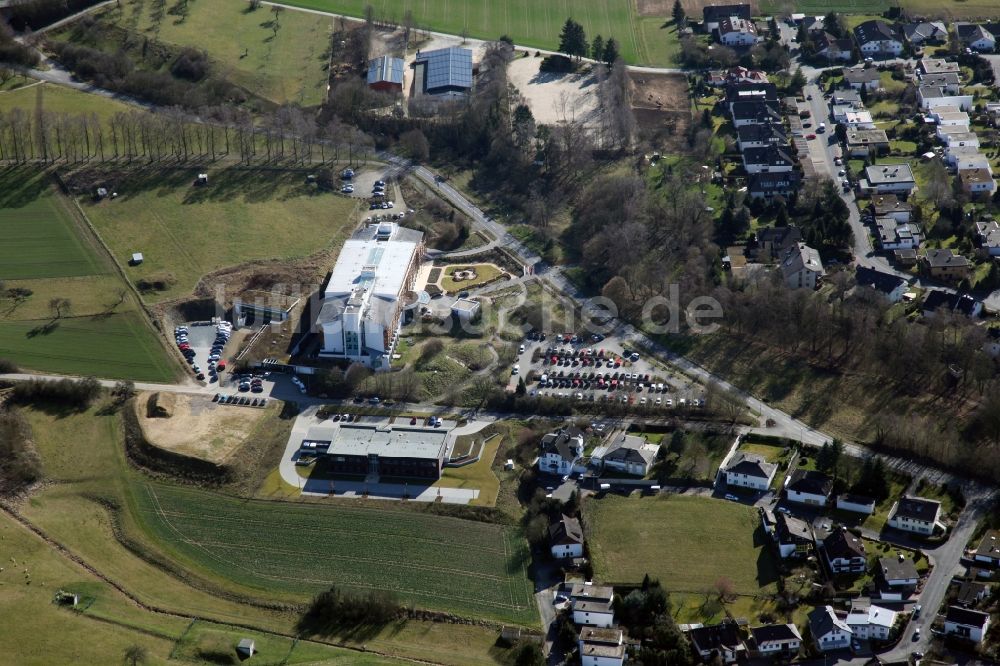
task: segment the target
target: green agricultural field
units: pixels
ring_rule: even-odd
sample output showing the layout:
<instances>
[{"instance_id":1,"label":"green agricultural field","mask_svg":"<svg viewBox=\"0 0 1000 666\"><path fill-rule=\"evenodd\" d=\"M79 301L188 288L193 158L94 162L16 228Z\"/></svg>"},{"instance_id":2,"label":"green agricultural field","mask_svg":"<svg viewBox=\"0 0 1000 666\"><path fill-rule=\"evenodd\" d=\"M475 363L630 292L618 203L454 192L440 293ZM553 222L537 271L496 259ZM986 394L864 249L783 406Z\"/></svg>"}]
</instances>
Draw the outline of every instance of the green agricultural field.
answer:
<instances>
[{"instance_id":1,"label":"green agricultural field","mask_svg":"<svg viewBox=\"0 0 1000 666\"><path fill-rule=\"evenodd\" d=\"M94 114L105 122L117 113L131 111L137 108L120 101L50 83L41 82L9 91L0 92L0 111L9 112L18 107L31 116L36 112L39 101L43 110L58 113L81 114Z\"/></svg>"},{"instance_id":2,"label":"green agricultural field","mask_svg":"<svg viewBox=\"0 0 1000 666\"><path fill-rule=\"evenodd\" d=\"M589 532L587 537L597 579L610 582L637 583L647 574L660 580L666 590L699 594L711 589L720 578L725 577L732 581L734 592L743 595L754 595L762 590L774 592L777 575L755 508L741 504L699 497L679 495L650 498L627 498L612 495L597 499L588 499L584 506Z\"/></svg>"},{"instance_id":3,"label":"green agricultural field","mask_svg":"<svg viewBox=\"0 0 1000 666\"><path fill-rule=\"evenodd\" d=\"M172 362L139 309L134 297L72 212L71 203L52 189L46 176L36 171L13 169L0 174L0 231L6 241L0 245L0 279L4 284L0 296L0 357L9 358L26 370L150 381L171 381L177 376L178 366ZM69 303L58 311L49 305L53 299L64 299Z\"/></svg>"},{"instance_id":4,"label":"green agricultural field","mask_svg":"<svg viewBox=\"0 0 1000 666\"><path fill-rule=\"evenodd\" d=\"M652 28L656 20L661 26L670 17L640 19L633 0L565 0L559 4L533 2L529 0L384 0L374 3L363 0L292 0L286 3L295 6L357 17L363 17L366 5L373 5L377 18L401 22L406 11L412 11L415 23L422 28L458 35L462 34L481 39L492 40L507 34L517 45L554 50L558 45L559 32L566 19L572 17L583 25L589 38L599 34L606 38L613 37L620 43L622 57L628 62L672 67L672 62L663 60L671 50L658 43L658 39L666 41L675 34L663 35ZM649 22L645 29L640 27L643 20Z\"/></svg>"},{"instance_id":5,"label":"green agricultural field","mask_svg":"<svg viewBox=\"0 0 1000 666\"><path fill-rule=\"evenodd\" d=\"M255 589L308 597L333 584L358 589L391 591L403 601L423 607L529 625L538 619L527 570L529 555L525 541L512 529L497 525L406 511L252 501L248 502L206 492L149 483L135 492L139 515L149 531L192 566Z\"/></svg>"},{"instance_id":6,"label":"green agricultural field","mask_svg":"<svg viewBox=\"0 0 1000 666\"><path fill-rule=\"evenodd\" d=\"M210 3L192 2L175 5L165 13L161 3L138 0L127 0L103 11L101 16L115 25L145 38L168 44L205 50L215 63L219 72L235 83L264 98L279 104L294 103L309 106L322 103L326 91L329 42L333 24L332 19L305 12L284 10L279 13L275 29L275 14L266 6L251 12L244 0L214 0ZM185 9L184 15L174 11L181 7Z\"/></svg>"},{"instance_id":7,"label":"green agricultural field","mask_svg":"<svg viewBox=\"0 0 1000 666\"><path fill-rule=\"evenodd\" d=\"M210 172L210 185L200 188L192 187L193 170L148 169L134 174L118 183L119 198L95 203L88 196L79 203L122 265L136 250L144 253L144 264L126 269L132 282L167 278L169 288L144 295L147 300L158 301L189 295L202 277L217 270L255 260L299 258L341 243L354 227L357 200L330 193L318 193L306 186L304 174L265 170L228 169Z\"/></svg>"},{"instance_id":8,"label":"green agricultural field","mask_svg":"<svg viewBox=\"0 0 1000 666\"><path fill-rule=\"evenodd\" d=\"M1000 17L1000 6L992 0L909 0L894 2L886 0L792 0L760 0L758 12L763 15L775 13L799 12L816 15L824 15L831 11L847 14L880 14L897 5L903 10L912 15L930 18L941 18L957 20L982 18L986 19Z\"/></svg>"}]
</instances>

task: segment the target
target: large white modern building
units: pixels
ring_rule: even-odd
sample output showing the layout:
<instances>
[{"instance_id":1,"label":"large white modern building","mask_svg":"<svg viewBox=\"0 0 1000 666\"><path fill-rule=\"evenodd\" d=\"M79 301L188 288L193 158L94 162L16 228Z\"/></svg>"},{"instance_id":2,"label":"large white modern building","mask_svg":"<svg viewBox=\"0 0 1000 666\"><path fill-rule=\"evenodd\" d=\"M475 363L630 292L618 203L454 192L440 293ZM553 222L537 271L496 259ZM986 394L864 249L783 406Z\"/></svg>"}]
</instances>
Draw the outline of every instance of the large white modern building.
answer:
<instances>
[{"instance_id":1,"label":"large white modern building","mask_svg":"<svg viewBox=\"0 0 1000 666\"><path fill-rule=\"evenodd\" d=\"M388 358L393 353L402 321L406 292L412 289L423 248L423 233L402 227L394 223L369 224L345 242L324 292L315 326L322 336L321 356L360 362L377 369L388 367Z\"/></svg>"}]
</instances>

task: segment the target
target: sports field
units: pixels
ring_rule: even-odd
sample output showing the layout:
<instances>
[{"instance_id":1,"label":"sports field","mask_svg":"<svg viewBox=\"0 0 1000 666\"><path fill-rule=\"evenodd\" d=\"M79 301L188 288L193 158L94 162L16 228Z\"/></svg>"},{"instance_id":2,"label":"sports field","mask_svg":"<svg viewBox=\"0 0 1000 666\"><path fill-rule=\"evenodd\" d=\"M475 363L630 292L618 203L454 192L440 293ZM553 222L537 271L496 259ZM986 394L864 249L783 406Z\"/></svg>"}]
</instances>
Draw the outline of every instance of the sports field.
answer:
<instances>
[{"instance_id":1,"label":"sports field","mask_svg":"<svg viewBox=\"0 0 1000 666\"><path fill-rule=\"evenodd\" d=\"M678 495L652 498L626 498L611 495L598 499L590 499L584 505L590 532L587 536L597 579L610 582L637 583L647 574L660 580L666 590L699 594L712 589L721 576L731 579L735 593L753 595L763 589L773 591L777 576L770 552L765 544L756 509L741 504L700 497Z\"/></svg>"},{"instance_id":2,"label":"sports field","mask_svg":"<svg viewBox=\"0 0 1000 666\"><path fill-rule=\"evenodd\" d=\"M304 174L267 170L230 169L210 172L210 185L201 188L191 186L195 170L150 169L134 172L117 183L119 198L95 203L89 196L79 201L118 261L124 264L133 252L143 252L144 264L125 268L132 281L170 277L170 287L143 295L150 302L189 295L202 277L219 269L261 259L293 259L312 254L342 241L355 225L356 200L329 193L318 193L306 186Z\"/></svg>"},{"instance_id":3,"label":"sports field","mask_svg":"<svg viewBox=\"0 0 1000 666\"><path fill-rule=\"evenodd\" d=\"M373 509L239 500L207 492L149 483L137 491L138 516L160 542L170 542L180 558L195 566L254 589L308 596L333 585L365 590L382 590L394 593L401 601L422 607L525 624L537 622L537 611L527 571L529 556L526 542L509 527L386 508Z\"/></svg>"},{"instance_id":4,"label":"sports field","mask_svg":"<svg viewBox=\"0 0 1000 666\"><path fill-rule=\"evenodd\" d=\"M279 104L296 103L306 106L319 104L323 100L326 90L329 41L332 30L332 19L297 11L282 11L274 25L275 15L266 5L255 11L248 11L248 3L242 0L214 0L210 3L196 2L179 3L164 14L163 4L144 0L127 0L103 10L101 16L118 26L145 38L179 46L205 50L216 64L218 72L235 83L264 98Z\"/></svg>"},{"instance_id":5,"label":"sports field","mask_svg":"<svg viewBox=\"0 0 1000 666\"><path fill-rule=\"evenodd\" d=\"M142 315L133 296L71 211L71 203L52 190L47 176L29 169L11 169L0 175L0 234L5 239L0 245L0 281L4 282L0 295L0 357L9 358L25 370L150 381L172 381L178 370ZM69 302L57 311L49 304L56 298Z\"/></svg>"},{"instance_id":6,"label":"sports field","mask_svg":"<svg viewBox=\"0 0 1000 666\"><path fill-rule=\"evenodd\" d=\"M435 31L458 35L464 33L478 39L493 40L507 34L518 45L554 50L558 45L559 32L566 19L572 17L584 26L588 39L598 34L606 38L613 37L620 43L622 57L629 62L673 67L672 62L663 60L671 49L665 48L667 40L676 38L675 32L656 29L668 20L669 13L660 18L639 18L634 0L563 0L557 3L537 2L530 0L374 0L292 0L284 4L357 17L363 17L366 5L372 6L378 19L402 21L406 11L412 11L416 25Z\"/></svg>"}]
</instances>

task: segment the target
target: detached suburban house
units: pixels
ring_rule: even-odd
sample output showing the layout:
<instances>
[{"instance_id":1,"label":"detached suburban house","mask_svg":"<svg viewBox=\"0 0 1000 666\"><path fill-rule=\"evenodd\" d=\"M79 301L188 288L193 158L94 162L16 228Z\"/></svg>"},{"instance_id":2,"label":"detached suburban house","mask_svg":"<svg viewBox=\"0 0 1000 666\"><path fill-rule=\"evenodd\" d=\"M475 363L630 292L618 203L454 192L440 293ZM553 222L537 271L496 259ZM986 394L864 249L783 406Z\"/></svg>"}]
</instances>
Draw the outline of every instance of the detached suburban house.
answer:
<instances>
[{"instance_id":1,"label":"detached suburban house","mask_svg":"<svg viewBox=\"0 0 1000 666\"><path fill-rule=\"evenodd\" d=\"M972 607L985 599L989 593L989 589L987 585L983 583L974 581L963 581L955 600L956 604L965 608Z\"/></svg>"},{"instance_id":2,"label":"detached suburban house","mask_svg":"<svg viewBox=\"0 0 1000 666\"><path fill-rule=\"evenodd\" d=\"M817 506L825 506L833 487L833 480L821 472L796 469L785 479L785 487L786 497L788 501Z\"/></svg>"},{"instance_id":3,"label":"detached suburban house","mask_svg":"<svg viewBox=\"0 0 1000 666\"><path fill-rule=\"evenodd\" d=\"M809 554L814 542L814 535L808 522L779 512L775 518L774 536L780 556L784 558L805 556Z\"/></svg>"},{"instance_id":4,"label":"detached suburban house","mask_svg":"<svg viewBox=\"0 0 1000 666\"><path fill-rule=\"evenodd\" d=\"M860 50L864 56L899 56L903 50L902 35L896 26L880 20L869 20L858 25L853 31Z\"/></svg>"},{"instance_id":5,"label":"detached suburban house","mask_svg":"<svg viewBox=\"0 0 1000 666\"><path fill-rule=\"evenodd\" d=\"M787 250L782 258L781 265L782 274L787 286L792 289L802 288L815 289L825 273L818 251L808 246L802 241Z\"/></svg>"},{"instance_id":6,"label":"detached suburban house","mask_svg":"<svg viewBox=\"0 0 1000 666\"><path fill-rule=\"evenodd\" d=\"M902 223L910 222L913 207L910 203L902 201L894 194L888 194L884 195L873 195L868 208L875 218L890 217Z\"/></svg>"},{"instance_id":7,"label":"detached suburban house","mask_svg":"<svg viewBox=\"0 0 1000 666\"><path fill-rule=\"evenodd\" d=\"M900 301L908 286L907 281L896 275L885 273L859 265L856 269L856 280L858 289L868 289L884 298L891 303L896 303ZM863 510L868 506L857 506L859 510L855 512L872 514L875 500L863 499L871 502L872 511ZM837 507L842 509L841 504L845 504L843 495L837 499Z\"/></svg>"},{"instance_id":8,"label":"detached suburban house","mask_svg":"<svg viewBox=\"0 0 1000 666\"><path fill-rule=\"evenodd\" d=\"M878 230L879 245L882 250L889 251L904 249L918 249L924 239L918 225L906 223L902 223L891 217L882 218L876 218L875 225Z\"/></svg>"},{"instance_id":9,"label":"detached suburban house","mask_svg":"<svg viewBox=\"0 0 1000 666\"><path fill-rule=\"evenodd\" d=\"M882 86L880 74L878 70L874 68L854 67L856 68L844 69L844 81L848 83L852 89L859 90L863 88L872 91L880 90Z\"/></svg>"},{"instance_id":10,"label":"detached suburban house","mask_svg":"<svg viewBox=\"0 0 1000 666\"><path fill-rule=\"evenodd\" d=\"M859 157L880 156L889 152L890 144L885 130L879 129L866 129L859 127L855 128L848 128L846 136L847 140L848 157Z\"/></svg>"},{"instance_id":11,"label":"detached suburban house","mask_svg":"<svg viewBox=\"0 0 1000 666\"><path fill-rule=\"evenodd\" d=\"M976 318L982 313L983 302L977 300L969 294L958 294L935 289L930 289L927 294L922 305L922 313L924 317L930 317L942 309L946 311L964 315L970 318Z\"/></svg>"},{"instance_id":12,"label":"detached suburban house","mask_svg":"<svg viewBox=\"0 0 1000 666\"><path fill-rule=\"evenodd\" d=\"M584 554L584 535L579 519L562 514L559 521L553 523L549 529L551 555L556 559L567 559L582 558Z\"/></svg>"},{"instance_id":13,"label":"detached suburban house","mask_svg":"<svg viewBox=\"0 0 1000 666\"><path fill-rule=\"evenodd\" d=\"M725 663L732 663L745 657L747 650L740 636L739 630L735 622L727 621L720 624L693 628L687 633L695 652L707 663L713 652L717 651Z\"/></svg>"},{"instance_id":14,"label":"detached suburban house","mask_svg":"<svg viewBox=\"0 0 1000 666\"><path fill-rule=\"evenodd\" d=\"M848 38L838 39L824 30L814 30L809 32L809 38L813 43L815 47L814 54L819 57L825 58L829 61L850 61L853 57L853 42Z\"/></svg>"},{"instance_id":15,"label":"detached suburban house","mask_svg":"<svg viewBox=\"0 0 1000 666\"><path fill-rule=\"evenodd\" d=\"M794 624L774 624L750 629L751 639L751 650L756 656L764 658L775 657L793 657L797 655L801 645L801 635Z\"/></svg>"},{"instance_id":16,"label":"detached suburban house","mask_svg":"<svg viewBox=\"0 0 1000 666\"><path fill-rule=\"evenodd\" d=\"M849 646L852 636L852 631L845 621L838 617L831 606L827 605L823 607L818 607L811 611L808 616L811 633L818 650L823 651L831 651L845 648Z\"/></svg>"},{"instance_id":17,"label":"detached suburban house","mask_svg":"<svg viewBox=\"0 0 1000 666\"><path fill-rule=\"evenodd\" d=\"M751 46L757 43L760 39L753 21L748 20L737 17L725 17L719 21L718 36L719 42L726 46L733 47L742 47Z\"/></svg>"},{"instance_id":18,"label":"detached suburban house","mask_svg":"<svg viewBox=\"0 0 1000 666\"><path fill-rule=\"evenodd\" d=\"M726 18L735 17L749 21L751 20L751 8L749 4L726 4L720 5L705 6L703 9L703 27L706 33L711 33L719 28L721 20Z\"/></svg>"},{"instance_id":19,"label":"detached suburban house","mask_svg":"<svg viewBox=\"0 0 1000 666\"><path fill-rule=\"evenodd\" d=\"M926 252L923 259L928 272L932 277L946 281L959 282L967 278L971 270L971 262L964 256L955 254L950 248L943 249L931 249Z\"/></svg>"},{"instance_id":20,"label":"detached suburban house","mask_svg":"<svg viewBox=\"0 0 1000 666\"><path fill-rule=\"evenodd\" d=\"M927 44L943 44L947 42L948 38L948 32L947 28L943 22L937 21L935 22L924 22L908 23L903 26L903 34L905 38L911 45L920 46Z\"/></svg>"},{"instance_id":21,"label":"detached suburban house","mask_svg":"<svg viewBox=\"0 0 1000 666\"><path fill-rule=\"evenodd\" d=\"M879 593L882 599L898 601L910 595L915 589L919 581L919 575L911 559L900 555L896 557L884 557L879 559L875 574L879 585Z\"/></svg>"},{"instance_id":22,"label":"detached suburban house","mask_svg":"<svg viewBox=\"0 0 1000 666\"><path fill-rule=\"evenodd\" d=\"M891 527L905 531L928 535L933 534L935 526L940 526L943 530L944 526L939 520L940 512L940 502L923 498L904 496L894 504L890 512L887 524Z\"/></svg>"},{"instance_id":23,"label":"detached suburban house","mask_svg":"<svg viewBox=\"0 0 1000 666\"><path fill-rule=\"evenodd\" d=\"M972 95L960 95L952 94L948 91L947 87L935 85L921 85L918 89L917 94L919 105L925 110L930 110L940 106L954 106L963 111L968 111L974 107L974 100Z\"/></svg>"},{"instance_id":24,"label":"detached suburban house","mask_svg":"<svg viewBox=\"0 0 1000 666\"><path fill-rule=\"evenodd\" d=\"M855 638L866 640L873 639L883 641L888 640L892 628L896 621L897 613L893 611L876 605L872 605L866 600L856 599L852 601L851 609L845 621L850 628Z\"/></svg>"},{"instance_id":25,"label":"detached suburban house","mask_svg":"<svg viewBox=\"0 0 1000 666\"><path fill-rule=\"evenodd\" d=\"M611 627L614 623L614 613L612 605L614 593L611 586L596 586L589 584L573 583L570 589L569 594L574 623L583 626Z\"/></svg>"},{"instance_id":26,"label":"detached suburban house","mask_svg":"<svg viewBox=\"0 0 1000 666\"><path fill-rule=\"evenodd\" d=\"M918 64L918 72L922 75L949 73L959 74L961 70L960 65L956 62L938 58L922 58Z\"/></svg>"},{"instance_id":27,"label":"detached suburban house","mask_svg":"<svg viewBox=\"0 0 1000 666\"><path fill-rule=\"evenodd\" d=\"M573 473L577 463L583 455L584 445L584 432L575 427L561 428L558 432L546 434L541 440L541 454L538 460L538 466L540 471L564 476Z\"/></svg>"},{"instance_id":28,"label":"detached suburban house","mask_svg":"<svg viewBox=\"0 0 1000 666\"><path fill-rule=\"evenodd\" d=\"M588 627L584 627L580 632L578 644L582 666L622 666L625 660L626 648L623 632L619 629Z\"/></svg>"},{"instance_id":29,"label":"detached suburban house","mask_svg":"<svg viewBox=\"0 0 1000 666\"><path fill-rule=\"evenodd\" d=\"M868 189L878 194L895 193L910 194L916 186L912 171L909 164L902 164L868 166L865 171L865 180L862 184L862 189Z\"/></svg>"},{"instance_id":30,"label":"detached suburban house","mask_svg":"<svg viewBox=\"0 0 1000 666\"><path fill-rule=\"evenodd\" d=\"M996 40L994 36L991 32L981 25L964 22L955 22L954 26L959 43L965 47L978 52L990 52L994 51L996 44Z\"/></svg>"},{"instance_id":31,"label":"detached suburban house","mask_svg":"<svg viewBox=\"0 0 1000 666\"><path fill-rule=\"evenodd\" d=\"M785 173L790 172L794 169L795 161L789 152L783 147L770 145L762 148L748 148L743 151L743 160L745 169L748 174L769 173Z\"/></svg>"},{"instance_id":32,"label":"detached suburban house","mask_svg":"<svg viewBox=\"0 0 1000 666\"><path fill-rule=\"evenodd\" d=\"M990 614L955 606L949 606L946 615L944 629L945 634L958 637L977 643L981 643L990 625Z\"/></svg>"},{"instance_id":33,"label":"detached suburban house","mask_svg":"<svg viewBox=\"0 0 1000 666\"><path fill-rule=\"evenodd\" d=\"M833 574L853 574L864 573L867 569L867 560L865 546L863 540L843 527L836 528L820 542L820 546L830 570Z\"/></svg>"},{"instance_id":34,"label":"detached suburban house","mask_svg":"<svg viewBox=\"0 0 1000 666\"><path fill-rule=\"evenodd\" d=\"M976 550L974 557L975 561L988 564L995 567L1000 565L1000 531L995 530L991 530L985 533Z\"/></svg>"},{"instance_id":35,"label":"detached suburban house","mask_svg":"<svg viewBox=\"0 0 1000 666\"><path fill-rule=\"evenodd\" d=\"M725 470L726 485L740 486L757 490L767 490L772 482L777 470L777 465L767 462L763 457L753 454L737 452L732 458Z\"/></svg>"},{"instance_id":36,"label":"detached suburban house","mask_svg":"<svg viewBox=\"0 0 1000 666\"><path fill-rule=\"evenodd\" d=\"M836 503L836 509L869 515L874 514L876 504L875 499L860 495L844 493L838 496Z\"/></svg>"},{"instance_id":37,"label":"detached suburban house","mask_svg":"<svg viewBox=\"0 0 1000 666\"><path fill-rule=\"evenodd\" d=\"M591 457L591 463L596 464L605 470L612 470L641 477L646 476L654 464L661 445L649 442L641 437L622 434L617 436L610 444L596 448Z\"/></svg>"}]
</instances>

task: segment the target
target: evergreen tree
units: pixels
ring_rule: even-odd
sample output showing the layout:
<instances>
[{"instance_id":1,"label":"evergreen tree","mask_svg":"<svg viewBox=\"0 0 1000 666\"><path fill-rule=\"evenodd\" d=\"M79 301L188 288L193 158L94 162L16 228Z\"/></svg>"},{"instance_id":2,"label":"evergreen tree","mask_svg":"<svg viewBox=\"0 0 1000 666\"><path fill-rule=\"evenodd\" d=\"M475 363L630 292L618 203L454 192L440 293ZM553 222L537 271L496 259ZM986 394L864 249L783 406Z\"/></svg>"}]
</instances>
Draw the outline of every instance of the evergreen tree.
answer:
<instances>
[{"instance_id":1,"label":"evergreen tree","mask_svg":"<svg viewBox=\"0 0 1000 666\"><path fill-rule=\"evenodd\" d=\"M675 26L679 31L686 23L687 18L684 10L679 0L675 0L675 2L672 11L672 15Z\"/></svg>"},{"instance_id":2,"label":"evergreen tree","mask_svg":"<svg viewBox=\"0 0 1000 666\"><path fill-rule=\"evenodd\" d=\"M824 442L820 450L816 456L816 468L821 471L824 471L830 468L831 456L831 447L829 442Z\"/></svg>"},{"instance_id":3,"label":"evergreen tree","mask_svg":"<svg viewBox=\"0 0 1000 666\"><path fill-rule=\"evenodd\" d=\"M684 434L682 430L679 429L674 431L671 437L668 448L670 452L679 456L683 454L686 446Z\"/></svg>"},{"instance_id":4,"label":"evergreen tree","mask_svg":"<svg viewBox=\"0 0 1000 666\"><path fill-rule=\"evenodd\" d=\"M619 46L616 40L612 37L607 40L604 47L603 60L609 67L619 58L620 54Z\"/></svg>"},{"instance_id":5,"label":"evergreen tree","mask_svg":"<svg viewBox=\"0 0 1000 666\"><path fill-rule=\"evenodd\" d=\"M598 34L593 40L591 46L591 58L596 61L600 61L603 60L604 50L605 46L603 38Z\"/></svg>"},{"instance_id":6,"label":"evergreen tree","mask_svg":"<svg viewBox=\"0 0 1000 666\"><path fill-rule=\"evenodd\" d=\"M566 55L574 58L578 63L581 58L586 56L589 52L588 44L583 26L575 21L571 18L567 18L560 34L560 41L558 51Z\"/></svg>"},{"instance_id":7,"label":"evergreen tree","mask_svg":"<svg viewBox=\"0 0 1000 666\"><path fill-rule=\"evenodd\" d=\"M527 391L525 383L523 377L520 377L515 391L516 395L521 396L525 395Z\"/></svg>"}]
</instances>

